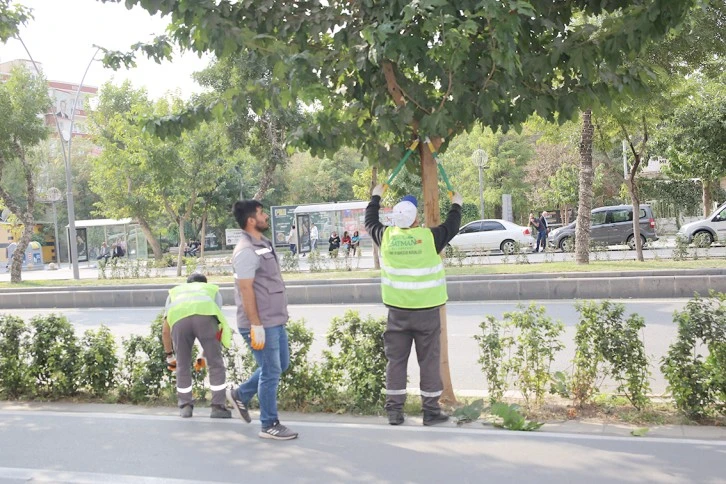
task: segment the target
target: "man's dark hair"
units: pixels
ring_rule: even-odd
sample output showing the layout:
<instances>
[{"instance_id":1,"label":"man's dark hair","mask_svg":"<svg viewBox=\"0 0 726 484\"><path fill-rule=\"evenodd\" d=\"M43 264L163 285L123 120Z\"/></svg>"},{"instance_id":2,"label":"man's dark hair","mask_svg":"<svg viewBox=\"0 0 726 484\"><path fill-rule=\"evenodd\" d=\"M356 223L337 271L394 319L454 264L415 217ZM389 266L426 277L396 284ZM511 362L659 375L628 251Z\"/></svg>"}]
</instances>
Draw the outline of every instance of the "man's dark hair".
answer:
<instances>
[{"instance_id":1,"label":"man's dark hair","mask_svg":"<svg viewBox=\"0 0 726 484\"><path fill-rule=\"evenodd\" d=\"M263 208L263 204L257 200L242 200L235 202L233 208L233 214L240 228L245 229L247 224L247 220L251 217L255 217L257 212L257 208Z\"/></svg>"},{"instance_id":2,"label":"man's dark hair","mask_svg":"<svg viewBox=\"0 0 726 484\"><path fill-rule=\"evenodd\" d=\"M199 282L206 283L207 283L207 279L205 275L200 273L195 272L190 275L187 279L187 283Z\"/></svg>"}]
</instances>

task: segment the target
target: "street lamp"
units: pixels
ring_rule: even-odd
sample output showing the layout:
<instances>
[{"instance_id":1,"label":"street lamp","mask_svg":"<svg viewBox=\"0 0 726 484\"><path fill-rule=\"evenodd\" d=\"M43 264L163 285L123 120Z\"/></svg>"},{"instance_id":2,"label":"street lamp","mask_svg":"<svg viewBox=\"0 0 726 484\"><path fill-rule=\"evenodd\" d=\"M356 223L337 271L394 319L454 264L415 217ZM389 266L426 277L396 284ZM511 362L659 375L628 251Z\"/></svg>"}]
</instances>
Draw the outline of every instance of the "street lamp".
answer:
<instances>
[{"instance_id":1,"label":"street lamp","mask_svg":"<svg viewBox=\"0 0 726 484\"><path fill-rule=\"evenodd\" d=\"M47 201L52 204L54 227L54 236L55 234L54 243L55 247L56 263L58 264L58 268L60 268L59 240L58 235L57 215L56 208L56 203L62 199L62 195L59 189L55 187L52 187L47 190L46 197Z\"/></svg>"},{"instance_id":2,"label":"street lamp","mask_svg":"<svg viewBox=\"0 0 726 484\"><path fill-rule=\"evenodd\" d=\"M86 76L92 64L101 48L97 47L84 73L80 83L77 88L74 103L72 107L68 139L66 140L61 129L60 124L54 110L53 111L57 131L59 135L65 163L65 170L67 189L67 200L70 238L69 239L70 261L72 266L73 278L76 280L80 279L78 263L77 244L77 238L75 223L75 212L72 185L71 160L71 147L73 135L74 120L82 87ZM27 47L20 36L15 36L21 43L39 76L42 75L40 69L34 60ZM67 151L63 144L64 140L68 142Z\"/></svg>"},{"instance_id":3,"label":"street lamp","mask_svg":"<svg viewBox=\"0 0 726 484\"><path fill-rule=\"evenodd\" d=\"M488 154L480 148L473 152L472 157L472 161L474 165L478 167L479 175L479 184L480 206L480 218L484 219L484 211L483 188L483 171L486 167L488 160Z\"/></svg>"}]
</instances>

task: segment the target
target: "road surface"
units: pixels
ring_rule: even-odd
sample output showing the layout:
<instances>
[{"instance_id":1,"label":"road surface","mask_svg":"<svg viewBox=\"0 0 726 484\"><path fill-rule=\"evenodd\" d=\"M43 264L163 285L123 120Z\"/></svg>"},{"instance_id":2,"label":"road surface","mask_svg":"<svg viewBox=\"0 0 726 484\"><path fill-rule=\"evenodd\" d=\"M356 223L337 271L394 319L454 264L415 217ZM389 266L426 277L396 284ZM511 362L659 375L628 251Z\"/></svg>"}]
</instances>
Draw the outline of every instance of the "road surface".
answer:
<instances>
[{"instance_id":1,"label":"road surface","mask_svg":"<svg viewBox=\"0 0 726 484\"><path fill-rule=\"evenodd\" d=\"M191 420L169 415L29 410L0 410L0 483L48 482L61 483L185 484L194 482L229 483L483 483L535 483L539 484L586 483L726 483L726 441L570 434L548 432L524 433L483 428L478 422L461 429L449 423L442 427L425 428L413 419L400 428L377 424L345 424L311 420L284 422L301 434L299 440L279 442L258 439L258 421L248 425L238 420L211 420L200 412Z\"/></svg>"}]
</instances>

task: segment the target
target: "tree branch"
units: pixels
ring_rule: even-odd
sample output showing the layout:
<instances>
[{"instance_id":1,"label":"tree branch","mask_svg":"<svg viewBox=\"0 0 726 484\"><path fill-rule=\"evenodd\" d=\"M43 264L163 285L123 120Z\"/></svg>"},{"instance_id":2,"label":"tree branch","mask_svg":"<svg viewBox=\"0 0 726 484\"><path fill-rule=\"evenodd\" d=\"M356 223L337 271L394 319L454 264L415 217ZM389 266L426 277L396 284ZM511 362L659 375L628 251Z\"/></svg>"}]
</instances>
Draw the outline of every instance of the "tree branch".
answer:
<instances>
[{"instance_id":1,"label":"tree branch","mask_svg":"<svg viewBox=\"0 0 726 484\"><path fill-rule=\"evenodd\" d=\"M444 109L443 108L443 107L447 99L451 93L452 88L453 74L450 70L448 73L448 87L446 92L439 106L438 110Z\"/></svg>"},{"instance_id":2,"label":"tree branch","mask_svg":"<svg viewBox=\"0 0 726 484\"><path fill-rule=\"evenodd\" d=\"M416 107L427 114L431 114L431 111L426 109L418 103L404 91L397 81L393 65L390 61L384 61L383 66L383 71L387 84L387 88L396 105L400 107L405 106L406 102L406 99L410 100Z\"/></svg>"}]
</instances>

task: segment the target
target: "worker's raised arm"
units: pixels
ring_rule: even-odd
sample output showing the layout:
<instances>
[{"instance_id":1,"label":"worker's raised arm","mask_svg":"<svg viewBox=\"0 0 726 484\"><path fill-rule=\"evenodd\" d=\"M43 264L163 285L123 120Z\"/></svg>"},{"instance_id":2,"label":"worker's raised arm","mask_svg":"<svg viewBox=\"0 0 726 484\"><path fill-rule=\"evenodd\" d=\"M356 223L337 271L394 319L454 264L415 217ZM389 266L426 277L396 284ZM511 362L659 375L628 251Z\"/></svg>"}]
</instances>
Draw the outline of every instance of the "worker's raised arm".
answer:
<instances>
[{"instance_id":1,"label":"worker's raised arm","mask_svg":"<svg viewBox=\"0 0 726 484\"><path fill-rule=\"evenodd\" d=\"M456 192L452 198L452 204L450 209L444 222L440 225L431 229L433 234L436 250L439 253L444 250L446 246L454 236L458 233L461 222L461 214L463 201L461 196Z\"/></svg>"},{"instance_id":2,"label":"worker's raised arm","mask_svg":"<svg viewBox=\"0 0 726 484\"><path fill-rule=\"evenodd\" d=\"M379 220L379 214L381 197L383 193L383 186L379 184L373 190L371 200L366 208L365 217L365 224L366 230L376 245L380 246L380 245L385 227Z\"/></svg>"}]
</instances>

